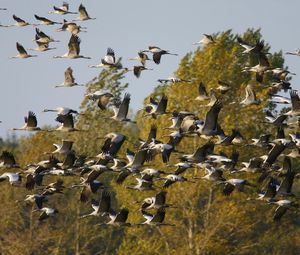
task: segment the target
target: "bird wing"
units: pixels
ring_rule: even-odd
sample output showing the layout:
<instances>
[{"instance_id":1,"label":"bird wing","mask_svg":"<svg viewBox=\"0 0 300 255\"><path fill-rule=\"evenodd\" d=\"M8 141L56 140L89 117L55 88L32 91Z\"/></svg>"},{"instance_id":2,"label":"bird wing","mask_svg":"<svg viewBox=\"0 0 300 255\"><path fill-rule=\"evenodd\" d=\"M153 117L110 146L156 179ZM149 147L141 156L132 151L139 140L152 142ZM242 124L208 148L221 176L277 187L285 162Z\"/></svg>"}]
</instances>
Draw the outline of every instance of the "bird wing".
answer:
<instances>
[{"instance_id":1,"label":"bird wing","mask_svg":"<svg viewBox=\"0 0 300 255\"><path fill-rule=\"evenodd\" d=\"M270 64L266 55L267 54L265 54L261 52L259 54L259 64L260 66L269 67L270 65Z\"/></svg>"},{"instance_id":2,"label":"bird wing","mask_svg":"<svg viewBox=\"0 0 300 255\"><path fill-rule=\"evenodd\" d=\"M160 64L161 58L161 54L162 56L161 52L156 52L154 53L153 54L153 60L156 64Z\"/></svg>"},{"instance_id":3,"label":"bird wing","mask_svg":"<svg viewBox=\"0 0 300 255\"><path fill-rule=\"evenodd\" d=\"M78 10L80 15L80 19L84 20L85 19L89 18L89 16L84 5L83 7L83 4L80 4Z\"/></svg>"},{"instance_id":4,"label":"bird wing","mask_svg":"<svg viewBox=\"0 0 300 255\"><path fill-rule=\"evenodd\" d=\"M276 179L272 177L271 176L268 182L267 187L267 188L265 192L264 197L269 198L274 198L276 194L276 189L277 183L278 183Z\"/></svg>"},{"instance_id":5,"label":"bird wing","mask_svg":"<svg viewBox=\"0 0 300 255\"><path fill-rule=\"evenodd\" d=\"M82 190L81 188L80 197L80 201L84 203L88 201L89 200L90 190L88 186L83 186Z\"/></svg>"},{"instance_id":6,"label":"bird wing","mask_svg":"<svg viewBox=\"0 0 300 255\"><path fill-rule=\"evenodd\" d=\"M45 212L47 211L43 211L40 215L39 217L39 221L41 221L48 218L49 217L47 213Z\"/></svg>"},{"instance_id":7,"label":"bird wing","mask_svg":"<svg viewBox=\"0 0 300 255\"><path fill-rule=\"evenodd\" d=\"M13 14L13 16L12 16L15 21L19 23L27 23L22 19Z\"/></svg>"},{"instance_id":8,"label":"bird wing","mask_svg":"<svg viewBox=\"0 0 300 255\"><path fill-rule=\"evenodd\" d=\"M208 132L208 133L217 129L217 125L218 115L222 107L222 103L218 100L217 100L207 113L205 119L205 120L202 131L203 133L204 134Z\"/></svg>"},{"instance_id":9,"label":"bird wing","mask_svg":"<svg viewBox=\"0 0 300 255\"><path fill-rule=\"evenodd\" d=\"M144 218L148 221L151 221L153 219L153 215L150 213L143 210L142 209L142 214Z\"/></svg>"},{"instance_id":10,"label":"bird wing","mask_svg":"<svg viewBox=\"0 0 300 255\"><path fill-rule=\"evenodd\" d=\"M276 208L275 213L273 217L273 220L276 221L280 221L281 217L285 214L288 209L287 207L280 206Z\"/></svg>"},{"instance_id":11,"label":"bird wing","mask_svg":"<svg viewBox=\"0 0 300 255\"><path fill-rule=\"evenodd\" d=\"M244 48L247 49L254 48L252 47L254 46L249 43L245 41L240 37L237 37L237 39L238 43Z\"/></svg>"},{"instance_id":12,"label":"bird wing","mask_svg":"<svg viewBox=\"0 0 300 255\"><path fill-rule=\"evenodd\" d=\"M59 122L63 124L63 127L68 128L74 128L74 122L73 115L71 114L67 114L69 115L58 115L56 119L54 119L58 122Z\"/></svg>"},{"instance_id":13,"label":"bird wing","mask_svg":"<svg viewBox=\"0 0 300 255\"><path fill-rule=\"evenodd\" d=\"M42 31L37 28L36 29L36 34L41 38L49 38L49 39L51 38Z\"/></svg>"},{"instance_id":14,"label":"bird wing","mask_svg":"<svg viewBox=\"0 0 300 255\"><path fill-rule=\"evenodd\" d=\"M175 182L176 181L173 181L169 179L168 179L164 182L163 187L163 188L167 188Z\"/></svg>"},{"instance_id":15,"label":"bird wing","mask_svg":"<svg viewBox=\"0 0 300 255\"><path fill-rule=\"evenodd\" d=\"M141 167L144 163L146 161L149 159L149 155L148 150L142 149L144 150L139 150L135 155L132 163L132 167L136 168Z\"/></svg>"},{"instance_id":16,"label":"bird wing","mask_svg":"<svg viewBox=\"0 0 300 255\"><path fill-rule=\"evenodd\" d=\"M293 110L300 110L300 99L296 90L291 90L290 93L290 95L292 107Z\"/></svg>"},{"instance_id":17,"label":"bird wing","mask_svg":"<svg viewBox=\"0 0 300 255\"><path fill-rule=\"evenodd\" d=\"M80 51L80 42L81 42L78 36L73 34L72 34L69 41L68 46L69 50L68 54L71 55L79 55Z\"/></svg>"},{"instance_id":18,"label":"bird wing","mask_svg":"<svg viewBox=\"0 0 300 255\"><path fill-rule=\"evenodd\" d=\"M166 112L167 105L168 101L168 97L165 95L163 95L157 106L156 111L157 114L162 114Z\"/></svg>"},{"instance_id":19,"label":"bird wing","mask_svg":"<svg viewBox=\"0 0 300 255\"><path fill-rule=\"evenodd\" d=\"M103 191L101 195L100 203L99 204L99 208L98 210L103 213L105 212L109 212L111 208L111 196L109 192L107 191Z\"/></svg>"},{"instance_id":20,"label":"bird wing","mask_svg":"<svg viewBox=\"0 0 300 255\"><path fill-rule=\"evenodd\" d=\"M148 144L149 143L153 140L151 139L156 139L157 131L157 127L154 123L152 126L151 124L151 128L149 133L148 136L146 143Z\"/></svg>"},{"instance_id":21,"label":"bird wing","mask_svg":"<svg viewBox=\"0 0 300 255\"><path fill-rule=\"evenodd\" d=\"M27 127L37 127L37 119L35 114L31 111L29 111L28 114L27 120L26 124L27 122Z\"/></svg>"},{"instance_id":22,"label":"bird wing","mask_svg":"<svg viewBox=\"0 0 300 255\"><path fill-rule=\"evenodd\" d=\"M138 78L140 77L142 69L143 66L134 66L133 71L134 75Z\"/></svg>"},{"instance_id":23,"label":"bird wing","mask_svg":"<svg viewBox=\"0 0 300 255\"><path fill-rule=\"evenodd\" d=\"M208 94L206 90L205 86L201 81L198 87L198 89L199 95L203 96L207 96L208 98Z\"/></svg>"},{"instance_id":24,"label":"bird wing","mask_svg":"<svg viewBox=\"0 0 300 255\"><path fill-rule=\"evenodd\" d=\"M118 184L122 184L125 179L130 175L130 172L128 170L125 170L121 171L117 177L116 182Z\"/></svg>"},{"instance_id":25,"label":"bird wing","mask_svg":"<svg viewBox=\"0 0 300 255\"><path fill-rule=\"evenodd\" d=\"M128 217L129 211L127 208L122 208L120 212L116 215L116 217L114 221L115 222L125 223Z\"/></svg>"},{"instance_id":26,"label":"bird wing","mask_svg":"<svg viewBox=\"0 0 300 255\"><path fill-rule=\"evenodd\" d=\"M234 191L235 187L235 186L230 183L226 182L224 185L223 191L222 191L225 196L228 196Z\"/></svg>"},{"instance_id":27,"label":"bird wing","mask_svg":"<svg viewBox=\"0 0 300 255\"><path fill-rule=\"evenodd\" d=\"M162 223L164 221L165 215L165 209L163 208L159 208L156 213L153 217L151 221L151 222L158 223Z\"/></svg>"},{"instance_id":28,"label":"bird wing","mask_svg":"<svg viewBox=\"0 0 300 255\"><path fill-rule=\"evenodd\" d=\"M112 142L109 150L109 154L113 156L117 156L116 155L119 151L121 147L125 140L125 136L124 139L120 140L122 141L116 142Z\"/></svg>"},{"instance_id":29,"label":"bird wing","mask_svg":"<svg viewBox=\"0 0 300 255\"><path fill-rule=\"evenodd\" d=\"M17 49L20 54L26 54L27 56L27 51L25 49L21 44L17 42L16 45Z\"/></svg>"},{"instance_id":30,"label":"bird wing","mask_svg":"<svg viewBox=\"0 0 300 255\"><path fill-rule=\"evenodd\" d=\"M0 159L3 163L4 161L4 165L15 165L16 163L14 156L11 152L5 151L3 151L0 157Z\"/></svg>"},{"instance_id":31,"label":"bird wing","mask_svg":"<svg viewBox=\"0 0 300 255\"><path fill-rule=\"evenodd\" d=\"M161 191L155 195L155 203L159 205L164 205L166 202L166 196L167 192L163 191Z\"/></svg>"},{"instance_id":32,"label":"bird wing","mask_svg":"<svg viewBox=\"0 0 300 255\"><path fill-rule=\"evenodd\" d=\"M292 169L291 161L290 157L286 156L285 155L283 163L283 167L282 168L284 172L289 173L293 170Z\"/></svg>"},{"instance_id":33,"label":"bird wing","mask_svg":"<svg viewBox=\"0 0 300 255\"><path fill-rule=\"evenodd\" d=\"M105 57L104 58L105 62L108 64L115 64L116 60L115 62L115 53L113 49L112 48L108 48L107 51L107 53Z\"/></svg>"},{"instance_id":34,"label":"bird wing","mask_svg":"<svg viewBox=\"0 0 300 255\"><path fill-rule=\"evenodd\" d=\"M50 22L50 20L44 17L39 16L35 14L35 16L34 14L35 19L46 22Z\"/></svg>"},{"instance_id":35,"label":"bird wing","mask_svg":"<svg viewBox=\"0 0 300 255\"><path fill-rule=\"evenodd\" d=\"M103 146L101 147L101 151L105 153L109 153L109 150L111 146L111 141L112 139L111 138L107 138L104 142Z\"/></svg>"},{"instance_id":36,"label":"bird wing","mask_svg":"<svg viewBox=\"0 0 300 255\"><path fill-rule=\"evenodd\" d=\"M98 107L102 110L105 110L107 105L108 105L109 102L111 97L114 95L110 94L112 96L107 96L107 94L103 94L105 95L101 95L98 100L98 105L97 103Z\"/></svg>"},{"instance_id":37,"label":"bird wing","mask_svg":"<svg viewBox=\"0 0 300 255\"><path fill-rule=\"evenodd\" d=\"M93 181L98 178L98 177L101 173L102 172L97 170L93 170L88 174L87 178L85 182L89 183Z\"/></svg>"},{"instance_id":38,"label":"bird wing","mask_svg":"<svg viewBox=\"0 0 300 255\"><path fill-rule=\"evenodd\" d=\"M255 102L256 100L256 95L251 84L249 84L247 85L245 91L246 89L246 98L249 98L247 99L251 101L249 102Z\"/></svg>"},{"instance_id":39,"label":"bird wing","mask_svg":"<svg viewBox=\"0 0 300 255\"><path fill-rule=\"evenodd\" d=\"M35 198L35 202L38 208L41 209L42 207L43 202L44 198L44 196L40 196Z\"/></svg>"},{"instance_id":40,"label":"bird wing","mask_svg":"<svg viewBox=\"0 0 300 255\"><path fill-rule=\"evenodd\" d=\"M68 85L69 84L74 84L75 80L73 76L73 69L70 67L69 67L65 70L64 75L64 83Z\"/></svg>"},{"instance_id":41,"label":"bird wing","mask_svg":"<svg viewBox=\"0 0 300 255\"><path fill-rule=\"evenodd\" d=\"M73 141L63 140L62 149L71 150L73 143Z\"/></svg>"},{"instance_id":42,"label":"bird wing","mask_svg":"<svg viewBox=\"0 0 300 255\"><path fill-rule=\"evenodd\" d=\"M27 173L26 178L25 186L27 190L31 190L34 189L35 182L34 178L32 174L28 174Z\"/></svg>"},{"instance_id":43,"label":"bird wing","mask_svg":"<svg viewBox=\"0 0 300 255\"><path fill-rule=\"evenodd\" d=\"M270 167L275 161L279 155L283 152L286 147L286 146L280 143L281 144L275 144L275 146L273 146L273 148L269 151L267 159L266 158L265 163L269 164Z\"/></svg>"},{"instance_id":44,"label":"bird wing","mask_svg":"<svg viewBox=\"0 0 300 255\"><path fill-rule=\"evenodd\" d=\"M203 161L207 155L213 152L214 148L214 144L210 142L208 142L208 143L202 146L198 147L194 154L193 155L194 159L197 161Z\"/></svg>"},{"instance_id":45,"label":"bird wing","mask_svg":"<svg viewBox=\"0 0 300 255\"><path fill-rule=\"evenodd\" d=\"M125 120L127 117L129 107L130 99L130 94L128 93L126 93L123 100L120 105L118 111L117 118L121 120Z\"/></svg>"},{"instance_id":46,"label":"bird wing","mask_svg":"<svg viewBox=\"0 0 300 255\"><path fill-rule=\"evenodd\" d=\"M67 154L62 164L62 167L67 168L72 168L76 159L76 156L74 152L71 152Z\"/></svg>"}]
</instances>

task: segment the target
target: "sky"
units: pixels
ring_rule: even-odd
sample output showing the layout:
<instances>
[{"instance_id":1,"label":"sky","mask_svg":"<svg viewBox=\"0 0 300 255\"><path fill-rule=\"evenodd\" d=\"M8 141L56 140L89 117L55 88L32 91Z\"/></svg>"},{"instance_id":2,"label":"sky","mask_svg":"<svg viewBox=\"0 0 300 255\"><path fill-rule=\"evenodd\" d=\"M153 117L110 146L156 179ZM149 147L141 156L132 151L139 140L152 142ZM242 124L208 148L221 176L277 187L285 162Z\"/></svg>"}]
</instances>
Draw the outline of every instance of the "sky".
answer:
<instances>
[{"instance_id":1,"label":"sky","mask_svg":"<svg viewBox=\"0 0 300 255\"><path fill-rule=\"evenodd\" d=\"M127 90L132 95L130 107L135 111L141 108L143 99L152 92L157 84L157 79L170 77L177 68L182 57L187 53L196 49L192 43L200 40L203 33L211 34L232 29L233 33L243 34L248 28L261 28L262 38L272 46L270 52L280 51L292 51L300 47L299 16L300 2L296 0L285 1L261 0L244 1L240 0L212 0L208 1L198 0L168 0L162 1L124 0L120 1L72 0L70 4L70 11L77 11L80 2L84 4L90 16L97 19L79 23L89 32L78 34L82 41L81 46L81 54L93 58L89 60L83 59L53 59L53 55L62 55L67 52L67 46L70 36L69 32L54 32L60 26L38 26L41 30L60 42L50 45L58 49L42 53L34 53L39 57L26 59L8 59L17 54L16 42L20 43L26 48L35 48L33 40L35 33L34 26L21 27L0 28L1 45L0 50L0 79L1 83L0 104L0 137L4 138L13 133L10 128L23 126L24 122L23 118L30 110L36 113L39 126L48 125L56 125L54 113L42 113L42 109L63 106L78 110L85 92L85 87L61 88L55 90L54 86L63 82L65 68L72 66L77 83L86 83L98 76L100 70L87 67L92 64L98 64L105 54L108 47L113 48L117 57L123 57L123 66L130 67L138 63L127 59L136 56L138 51L146 48L150 45L155 45L178 54L178 56L163 56L160 66L151 63L147 66L154 71L145 71L138 80L131 72L127 74L124 81L130 84ZM0 8L7 8L7 11L0 11L0 24L6 25L15 23L12 17L13 13L31 23L37 23L33 15L44 16L56 21L76 19L77 15L66 15L48 14L53 5L61 6L62 1L18 0L0 0ZM291 72L299 73L292 80L293 89L299 89L300 75L300 57L286 55L285 62Z\"/></svg>"}]
</instances>

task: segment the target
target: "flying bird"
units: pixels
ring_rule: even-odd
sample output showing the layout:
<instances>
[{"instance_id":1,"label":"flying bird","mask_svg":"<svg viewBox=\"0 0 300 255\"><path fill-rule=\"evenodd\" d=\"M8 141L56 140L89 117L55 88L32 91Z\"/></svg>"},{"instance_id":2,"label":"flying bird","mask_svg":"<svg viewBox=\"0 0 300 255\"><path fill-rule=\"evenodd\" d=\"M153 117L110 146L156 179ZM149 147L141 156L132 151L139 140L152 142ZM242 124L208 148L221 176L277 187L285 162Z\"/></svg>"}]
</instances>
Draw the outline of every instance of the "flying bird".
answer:
<instances>
[{"instance_id":1,"label":"flying bird","mask_svg":"<svg viewBox=\"0 0 300 255\"><path fill-rule=\"evenodd\" d=\"M80 55L80 45L81 41L79 37L76 35L72 34L72 36L71 36L68 44L68 48L69 48L68 52L61 56L55 56L52 58L63 58L76 59L80 58L87 59L92 59L89 57L85 57L87 56Z\"/></svg>"},{"instance_id":2,"label":"flying bird","mask_svg":"<svg viewBox=\"0 0 300 255\"><path fill-rule=\"evenodd\" d=\"M82 86L86 86L83 84L79 84L75 82L75 79L73 75L73 69L70 67L69 67L65 70L64 75L64 82L61 84L60 85L56 85L55 88L61 87L65 87Z\"/></svg>"},{"instance_id":3,"label":"flying bird","mask_svg":"<svg viewBox=\"0 0 300 255\"><path fill-rule=\"evenodd\" d=\"M153 54L153 60L156 64L160 64L162 54L163 55L171 55L178 56L178 54L171 53L167 50L164 50L156 46L149 46L147 50L143 50L143 52L149 52Z\"/></svg>"},{"instance_id":4,"label":"flying bird","mask_svg":"<svg viewBox=\"0 0 300 255\"><path fill-rule=\"evenodd\" d=\"M24 47L19 43L17 41L16 45L17 51L20 53L15 56L9 58L12 58L10 59L17 58L23 59L33 57L37 57L37 55L32 55L28 54Z\"/></svg>"}]
</instances>

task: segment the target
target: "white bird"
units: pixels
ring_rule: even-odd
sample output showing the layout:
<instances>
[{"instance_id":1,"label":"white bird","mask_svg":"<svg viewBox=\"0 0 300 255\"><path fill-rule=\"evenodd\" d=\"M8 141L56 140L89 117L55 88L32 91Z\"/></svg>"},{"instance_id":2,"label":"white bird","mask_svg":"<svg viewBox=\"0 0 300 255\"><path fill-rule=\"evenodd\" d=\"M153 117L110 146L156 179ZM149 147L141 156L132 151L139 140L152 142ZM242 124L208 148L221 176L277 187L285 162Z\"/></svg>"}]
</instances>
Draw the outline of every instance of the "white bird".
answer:
<instances>
[{"instance_id":1,"label":"white bird","mask_svg":"<svg viewBox=\"0 0 300 255\"><path fill-rule=\"evenodd\" d=\"M115 61L117 60L116 59L114 50L108 47L106 55L101 59L101 63L97 65L89 65L90 68L101 68L99 67L108 68L116 68L120 67L120 63Z\"/></svg>"},{"instance_id":2,"label":"white bird","mask_svg":"<svg viewBox=\"0 0 300 255\"><path fill-rule=\"evenodd\" d=\"M59 115L68 115L73 113L76 114L80 114L77 111L66 107L56 107L58 108L50 109L44 109L43 112L55 112Z\"/></svg>"},{"instance_id":3,"label":"white bird","mask_svg":"<svg viewBox=\"0 0 300 255\"><path fill-rule=\"evenodd\" d=\"M290 98L279 95L269 94L270 97L269 101L274 103L281 104L291 104L291 100Z\"/></svg>"},{"instance_id":4,"label":"white bird","mask_svg":"<svg viewBox=\"0 0 300 255\"><path fill-rule=\"evenodd\" d=\"M1 175L0 176L0 182L4 181L8 179L10 184L14 186L19 186L21 184L22 178L20 174L18 173L17 173L6 172Z\"/></svg>"},{"instance_id":5,"label":"white bird","mask_svg":"<svg viewBox=\"0 0 300 255\"><path fill-rule=\"evenodd\" d=\"M59 212L58 211L58 210L54 208L46 207L42 207L44 208L37 209L33 211L41 211L41 214L39 216L39 221L42 221L50 217L52 217Z\"/></svg>"},{"instance_id":6,"label":"white bird","mask_svg":"<svg viewBox=\"0 0 300 255\"><path fill-rule=\"evenodd\" d=\"M254 53L258 54L259 53L263 50L264 46L264 41L256 41L256 43L254 45L249 43L245 41L240 37L238 37L237 40L240 45L244 48L243 54L247 54Z\"/></svg>"},{"instance_id":7,"label":"white bird","mask_svg":"<svg viewBox=\"0 0 300 255\"><path fill-rule=\"evenodd\" d=\"M62 140L62 144L61 145L59 144L53 144L56 148L56 150L50 153L54 154L56 153L63 154L67 154L72 152L72 149L73 141L66 140Z\"/></svg>"}]
</instances>

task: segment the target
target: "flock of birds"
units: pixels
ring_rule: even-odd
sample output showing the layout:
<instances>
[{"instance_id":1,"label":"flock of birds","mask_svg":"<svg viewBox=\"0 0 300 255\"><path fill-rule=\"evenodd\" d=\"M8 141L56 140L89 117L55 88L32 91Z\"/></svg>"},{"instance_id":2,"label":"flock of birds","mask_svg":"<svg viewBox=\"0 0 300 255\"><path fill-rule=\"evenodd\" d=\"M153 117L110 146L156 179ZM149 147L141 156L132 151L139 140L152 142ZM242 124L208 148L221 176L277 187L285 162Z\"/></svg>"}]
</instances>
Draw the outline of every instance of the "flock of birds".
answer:
<instances>
[{"instance_id":1,"label":"flock of birds","mask_svg":"<svg viewBox=\"0 0 300 255\"><path fill-rule=\"evenodd\" d=\"M266 73L271 74L274 81L267 99L275 104L290 104L292 109L288 112L275 117L271 112L266 112L266 120L279 129L276 138L272 140L270 134L263 134L258 138L253 138L253 143L248 144L238 129L227 135L225 134L218 120L219 114L223 107L222 102L214 91L219 90L224 97L230 88L230 82L219 81L218 87L207 92L204 83L199 84L199 93L195 99L199 103L210 101L205 105L209 108L203 121L192 112L180 111L168 112L168 95L162 95L159 100L152 98L144 109L145 117L156 119L163 115L171 115L171 125L161 129L172 130L166 143L157 139L157 125L152 125L146 140L140 139L140 147L136 151L126 150L127 162L117 155L126 140L126 136L120 133L111 132L106 135L100 154L91 159L81 155L77 155L70 140L62 140L62 144L54 144L56 150L46 153L49 159L23 167L22 171L16 172L11 170L20 168L11 152L3 150L0 160L1 169L13 169L0 175L0 181L8 180L12 186L22 186L35 193L25 196L24 201L33 205L40 213L39 220L42 221L57 214L59 210L44 205L50 197L57 193L63 193L65 189L63 178L70 176L80 176L80 181L68 188L81 188L80 201L85 202L91 201L93 212L81 215L81 219L91 216L101 217L102 221L99 225L132 226L127 221L129 210L125 208L116 209L112 207L112 193L97 179L104 173L116 174L115 182L120 185L130 176L135 176L136 184L125 188L139 191L150 190L159 190L155 195L136 202L141 204L140 209L145 221L133 225L175 226L165 221L166 209L171 208L179 208L180 204L170 204L166 202L167 188L180 182L198 183L200 179L222 187L222 193L228 197L235 190L242 192L248 189L253 189L258 186L247 180L230 176L245 172L259 174L258 183L265 183L255 199L278 205L272 218L277 222L290 209L297 207L296 198L292 192L293 181L298 175L293 169L291 159L300 157L300 133L285 135L284 128L298 125L298 116L300 116L300 100L296 90L292 89L287 77L292 74L288 70L272 67L269 62L263 41L258 41L254 44L245 41L241 38L237 38L237 42L244 49L243 53L258 59L257 66L244 67L243 72L254 72L257 82L261 83ZM33 15L41 23L36 25L62 25L57 31L68 31L71 35L68 45L68 53L54 58L87 59L91 58L80 54L80 41L78 34L88 28L77 25L77 21L94 20L88 14L82 3L78 8L79 18L71 21L65 20L61 23L37 15ZM133 72L136 77L140 77L142 70L152 70L146 67L146 62L151 60L160 65L162 55L177 55L155 46L149 46L148 49L139 51L137 57L133 58L141 63L132 69L124 68L116 57L113 49L109 48L99 64L88 66L92 68L114 68ZM90 100L97 102L97 107L103 111L110 109L115 113L110 118L116 121L135 123L127 117L131 98L126 92L122 100L117 98L109 91L100 90L85 96ZM59 107L54 109L44 109L45 112L53 111L57 113L56 121L62 125L53 130L44 130L39 127L35 113L30 110L25 118L25 125L17 130L48 132L57 131L69 132L89 130L76 130L74 116L81 113L69 108ZM254 157L247 162L242 162L243 168L238 168L239 153L235 149L229 158L225 153L214 153L215 146L231 146L237 144L268 149L267 155ZM185 137L199 136L209 140L204 145L200 146L190 155L178 150L178 146ZM55 49L48 45L57 41L36 27L36 35L34 40L37 44L35 51L42 52ZM264 99L257 99L253 84L245 87L245 98L238 102L232 102L242 107L260 104ZM75 82L72 67L67 67L64 82L56 87L64 87L83 86ZM69 6L65 1L61 7L54 6L52 13L63 15L78 14L69 10ZM157 159L158 154L166 165L165 171L147 167L147 163ZM205 173L201 177L197 175L189 180L182 175L190 168L199 169ZM29 54L21 44L16 42L18 53L14 58L28 58L37 56ZM204 38L195 44L205 45L217 43L218 38L204 33ZM1 27L15 26L20 27L33 25L14 15L12 16L16 23L12 25L1 25ZM167 79L159 79L159 83L189 83L193 81L172 77ZM179 162L173 165L174 171L170 171L169 161L172 154L177 154ZM55 182L44 185L44 179L51 175L60 176ZM290 98L276 94L282 90L290 90ZM282 168L278 163L277 158L284 156ZM64 155L64 161L60 162L54 155ZM93 193L99 196L98 200L91 199ZM300 56L299 51L286 53ZM284 150L292 150L289 154L283 155ZM229 177L225 178L224 173Z\"/></svg>"}]
</instances>

